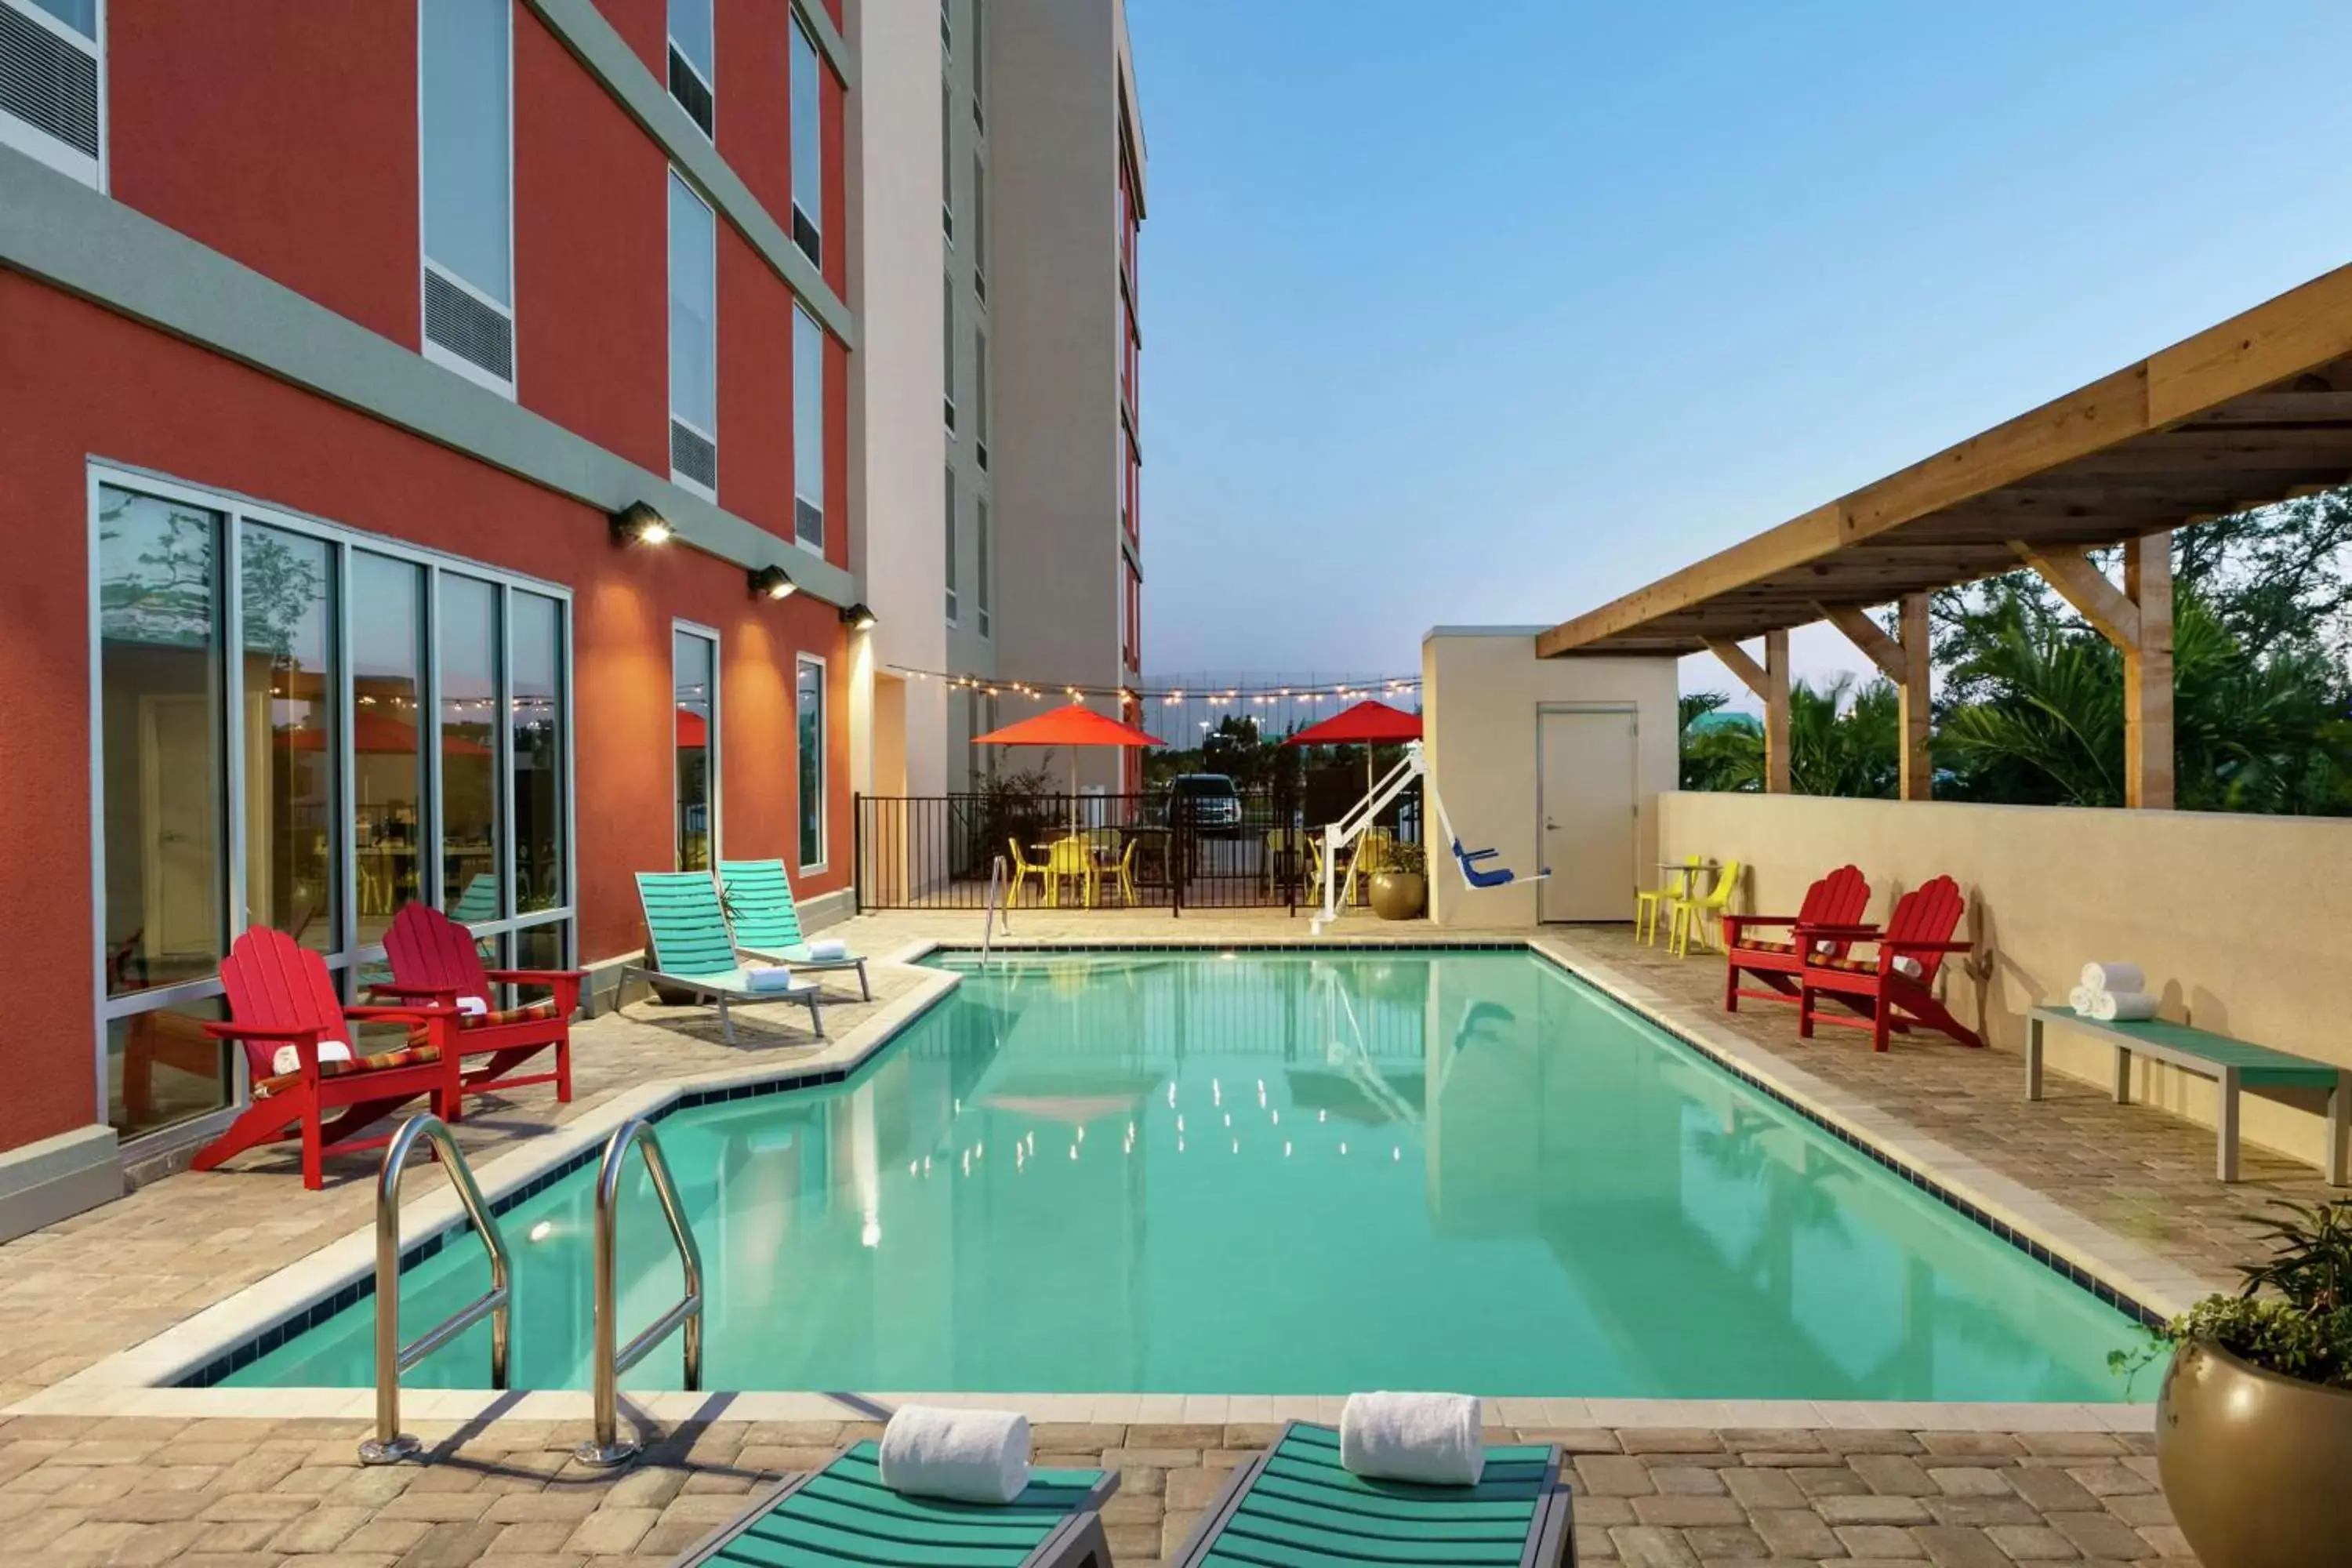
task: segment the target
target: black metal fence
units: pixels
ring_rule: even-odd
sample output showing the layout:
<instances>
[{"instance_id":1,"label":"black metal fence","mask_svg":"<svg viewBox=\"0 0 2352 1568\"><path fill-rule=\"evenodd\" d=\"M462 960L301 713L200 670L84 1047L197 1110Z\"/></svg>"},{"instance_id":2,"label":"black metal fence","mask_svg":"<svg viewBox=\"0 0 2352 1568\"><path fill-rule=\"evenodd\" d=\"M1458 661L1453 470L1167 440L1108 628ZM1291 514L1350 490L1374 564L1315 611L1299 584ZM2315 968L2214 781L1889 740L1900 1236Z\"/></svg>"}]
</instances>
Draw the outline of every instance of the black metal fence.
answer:
<instances>
[{"instance_id":1,"label":"black metal fence","mask_svg":"<svg viewBox=\"0 0 2352 1568\"><path fill-rule=\"evenodd\" d=\"M1206 909L1312 907L1317 900L1315 851L1308 842L1296 787L1243 789L1232 795L1190 796L1167 790L1139 795L1081 795L995 792L919 797L858 796L854 805L856 882L859 910L983 908L993 862L1003 858L1013 907Z\"/></svg>"}]
</instances>

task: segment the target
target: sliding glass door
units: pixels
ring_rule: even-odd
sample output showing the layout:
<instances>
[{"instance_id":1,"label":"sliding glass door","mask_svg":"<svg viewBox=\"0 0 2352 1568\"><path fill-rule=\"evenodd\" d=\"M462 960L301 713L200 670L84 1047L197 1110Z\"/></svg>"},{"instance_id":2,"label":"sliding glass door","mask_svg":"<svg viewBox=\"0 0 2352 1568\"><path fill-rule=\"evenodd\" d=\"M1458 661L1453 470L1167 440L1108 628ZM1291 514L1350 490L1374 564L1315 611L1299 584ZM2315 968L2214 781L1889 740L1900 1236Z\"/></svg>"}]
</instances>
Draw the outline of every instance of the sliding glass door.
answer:
<instances>
[{"instance_id":1,"label":"sliding glass door","mask_svg":"<svg viewBox=\"0 0 2352 1568\"><path fill-rule=\"evenodd\" d=\"M404 903L427 898L472 927L494 962L563 966L572 955L569 600L563 590L387 541L142 476L100 472L93 489L97 589L94 626L99 942L96 985L102 1023L97 1078L110 1120L127 1139L228 1110L239 1096L235 1060L200 1026L222 1016L217 965L236 931L274 926L321 954L348 997L383 971L383 933Z\"/></svg>"}]
</instances>

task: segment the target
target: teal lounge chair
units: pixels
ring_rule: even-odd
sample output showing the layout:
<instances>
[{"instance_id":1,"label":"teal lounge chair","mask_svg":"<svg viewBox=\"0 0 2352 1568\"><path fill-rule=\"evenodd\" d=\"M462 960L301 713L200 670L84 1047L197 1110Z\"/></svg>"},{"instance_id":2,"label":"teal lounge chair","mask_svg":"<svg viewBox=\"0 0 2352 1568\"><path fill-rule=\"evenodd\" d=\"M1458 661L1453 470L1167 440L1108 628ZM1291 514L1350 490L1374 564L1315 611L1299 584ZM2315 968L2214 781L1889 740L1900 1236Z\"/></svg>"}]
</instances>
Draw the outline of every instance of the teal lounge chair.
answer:
<instances>
[{"instance_id":1,"label":"teal lounge chair","mask_svg":"<svg viewBox=\"0 0 2352 1568\"><path fill-rule=\"evenodd\" d=\"M469 926L497 920L499 916L498 879L494 875L479 872L471 877L456 902L446 911L450 919L461 925Z\"/></svg>"},{"instance_id":2,"label":"teal lounge chair","mask_svg":"<svg viewBox=\"0 0 2352 1568\"><path fill-rule=\"evenodd\" d=\"M827 1568L831 1565L912 1564L979 1568L1112 1568L1099 1510L1118 1484L1116 1473L1077 1469L1034 1469L1026 1490L1004 1505L964 1503L900 1494L880 1486L877 1443L868 1440L849 1445L819 1471L791 1478L677 1561L677 1568Z\"/></svg>"},{"instance_id":3,"label":"teal lounge chair","mask_svg":"<svg viewBox=\"0 0 2352 1568\"><path fill-rule=\"evenodd\" d=\"M804 1002L814 1035L824 1037L816 984L796 981L789 990L754 990L723 914L717 885L708 871L635 874L648 935L647 963L625 966L623 984L636 975L655 984L709 997L716 1002L724 1041L735 1042L730 1006L740 1003Z\"/></svg>"},{"instance_id":4,"label":"teal lounge chair","mask_svg":"<svg viewBox=\"0 0 2352 1568\"><path fill-rule=\"evenodd\" d=\"M1481 1482L1468 1487L1429 1486L1360 1478L1341 1468L1336 1429L1293 1421L1271 1447L1235 1471L1173 1563L1180 1568L1240 1568L1246 1564L1454 1564L1488 1568L1554 1568L1574 1563L1570 1488L1562 1479L1561 1449L1548 1445L1487 1446Z\"/></svg>"},{"instance_id":5,"label":"teal lounge chair","mask_svg":"<svg viewBox=\"0 0 2352 1568\"><path fill-rule=\"evenodd\" d=\"M803 934L788 876L782 859L720 862L719 869L729 921L739 951L751 957L786 965L796 971L856 970L865 1001L872 1000L864 957L850 953L836 959L813 959Z\"/></svg>"}]
</instances>

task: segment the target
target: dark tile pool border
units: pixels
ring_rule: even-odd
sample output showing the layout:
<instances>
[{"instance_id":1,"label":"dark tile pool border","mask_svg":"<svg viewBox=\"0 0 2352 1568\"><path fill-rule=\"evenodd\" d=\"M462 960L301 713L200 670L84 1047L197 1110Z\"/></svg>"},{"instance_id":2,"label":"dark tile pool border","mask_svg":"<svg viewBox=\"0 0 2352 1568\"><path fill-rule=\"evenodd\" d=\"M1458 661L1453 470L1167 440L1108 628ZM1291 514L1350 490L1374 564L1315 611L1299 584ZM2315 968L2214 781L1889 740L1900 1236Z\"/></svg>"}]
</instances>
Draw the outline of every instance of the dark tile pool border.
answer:
<instances>
[{"instance_id":1,"label":"dark tile pool border","mask_svg":"<svg viewBox=\"0 0 2352 1568\"><path fill-rule=\"evenodd\" d=\"M1931 1176L1821 1113L1653 1013L1622 998L1557 955L1528 941L1496 940L1319 942L1194 940L997 946L994 952L1021 957L1100 957L1133 952L1242 952L1372 955L1398 950L1438 956L1449 952L1519 952L1539 961L1612 1006L1623 1009L1704 1062L1788 1109L2030 1258L2145 1327L2161 1326L2167 1317L1941 1184ZM177 1378L169 1387L213 1387L283 1343L373 1296L372 1271ZM828 1086L852 1078L948 997L944 992L907 1018L855 1067L811 1071L783 1069L773 1079L682 1093L646 1114L656 1124L677 1111ZM489 1201L493 1217L501 1217L551 1186L601 1159L602 1145L590 1145ZM461 1218L402 1251L402 1273L436 1256L452 1238L471 1234L471 1226ZM920 961L980 953L977 944L935 943Z\"/></svg>"}]
</instances>

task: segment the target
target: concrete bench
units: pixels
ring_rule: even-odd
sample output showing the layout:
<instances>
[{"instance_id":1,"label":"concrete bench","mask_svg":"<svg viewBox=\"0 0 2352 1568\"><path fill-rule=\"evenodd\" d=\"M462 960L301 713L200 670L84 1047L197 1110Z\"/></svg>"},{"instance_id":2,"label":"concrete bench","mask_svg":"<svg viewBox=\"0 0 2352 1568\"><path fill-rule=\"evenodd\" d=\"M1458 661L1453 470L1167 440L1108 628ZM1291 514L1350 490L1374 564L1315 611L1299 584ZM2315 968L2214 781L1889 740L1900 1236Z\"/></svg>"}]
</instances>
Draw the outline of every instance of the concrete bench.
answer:
<instances>
[{"instance_id":1,"label":"concrete bench","mask_svg":"<svg viewBox=\"0 0 2352 1568\"><path fill-rule=\"evenodd\" d=\"M2327 1148L2323 1166L2331 1185L2347 1185L2347 1167L2352 1167L2352 1071L2213 1033L2164 1021L2102 1021L2086 1017L2067 1007L2042 1005L2031 1009L2026 1056L2028 1101L2042 1099L2044 1027L2053 1022L2103 1037L2115 1047L2114 1097L2118 1104L2129 1102L2133 1058L2142 1055L2215 1081L2219 1088L2217 1177L2225 1184L2239 1180L2240 1094L2244 1087L2315 1089L2327 1095Z\"/></svg>"}]
</instances>

